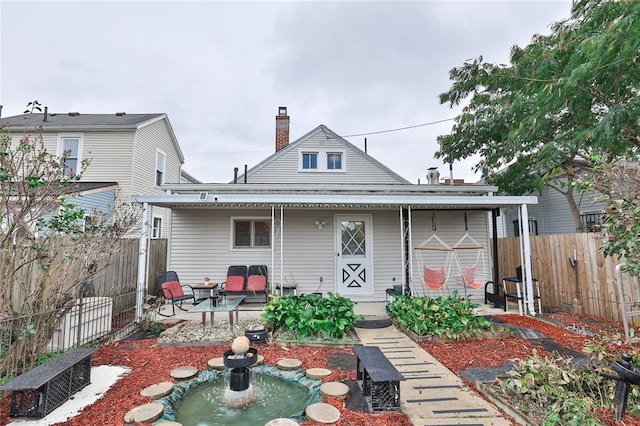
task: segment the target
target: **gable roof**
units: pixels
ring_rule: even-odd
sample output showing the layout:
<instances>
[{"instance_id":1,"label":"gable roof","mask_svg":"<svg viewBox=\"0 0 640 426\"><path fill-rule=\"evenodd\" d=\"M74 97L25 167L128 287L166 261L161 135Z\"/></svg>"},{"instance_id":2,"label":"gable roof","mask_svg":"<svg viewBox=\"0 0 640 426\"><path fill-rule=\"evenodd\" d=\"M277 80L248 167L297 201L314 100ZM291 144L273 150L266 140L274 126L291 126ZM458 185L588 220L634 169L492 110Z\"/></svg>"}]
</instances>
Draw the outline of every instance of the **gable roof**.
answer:
<instances>
[{"instance_id":1,"label":"gable roof","mask_svg":"<svg viewBox=\"0 0 640 426\"><path fill-rule=\"evenodd\" d=\"M279 158L284 155L315 135L321 132L325 134L327 138L336 141L355 154L360 156L386 174L390 176L400 184L411 184L409 181L399 175L377 160L329 129L322 124L317 127L288 145L284 148L268 157L247 171L246 175L248 177L264 168ZM244 178L244 173L237 179L241 182Z\"/></svg>"},{"instance_id":2,"label":"gable roof","mask_svg":"<svg viewBox=\"0 0 640 426\"><path fill-rule=\"evenodd\" d=\"M83 114L75 112L63 113L32 113L0 118L0 127L5 127L9 131L33 131L40 128L44 131L56 132L111 131L134 131L161 120L166 120L168 131L179 156L181 163L184 163L184 157L167 115L162 113L129 114L125 113L105 114Z\"/></svg>"},{"instance_id":3,"label":"gable roof","mask_svg":"<svg viewBox=\"0 0 640 426\"><path fill-rule=\"evenodd\" d=\"M133 114L120 113L112 114L84 114L69 112L71 113L42 113L24 114L15 116L0 118L0 126L6 126L11 130L37 127L41 127L45 130L49 131L62 130L66 131L77 130L93 130L97 129L108 130L133 130L166 117L165 113Z\"/></svg>"}]
</instances>

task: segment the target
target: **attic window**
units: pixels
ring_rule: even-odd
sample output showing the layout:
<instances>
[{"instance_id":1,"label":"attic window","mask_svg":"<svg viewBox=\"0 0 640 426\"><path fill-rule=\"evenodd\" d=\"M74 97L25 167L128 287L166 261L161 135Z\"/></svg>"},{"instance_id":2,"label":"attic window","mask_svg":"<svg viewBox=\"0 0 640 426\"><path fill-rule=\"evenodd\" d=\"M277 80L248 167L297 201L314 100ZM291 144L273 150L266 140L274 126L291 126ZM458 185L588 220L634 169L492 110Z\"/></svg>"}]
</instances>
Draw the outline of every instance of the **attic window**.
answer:
<instances>
[{"instance_id":1,"label":"attic window","mask_svg":"<svg viewBox=\"0 0 640 426\"><path fill-rule=\"evenodd\" d=\"M316 152L306 152L302 154L302 168L305 169L317 169L317 159L318 153Z\"/></svg>"},{"instance_id":2,"label":"attic window","mask_svg":"<svg viewBox=\"0 0 640 426\"><path fill-rule=\"evenodd\" d=\"M333 152L331 153L327 153L327 169L332 170L341 170L342 168L342 153L337 153Z\"/></svg>"},{"instance_id":3,"label":"attic window","mask_svg":"<svg viewBox=\"0 0 640 426\"><path fill-rule=\"evenodd\" d=\"M305 172L313 173L318 172L329 172L333 173L346 171L346 150L329 148L305 149L303 148L298 151L298 172Z\"/></svg>"}]
</instances>

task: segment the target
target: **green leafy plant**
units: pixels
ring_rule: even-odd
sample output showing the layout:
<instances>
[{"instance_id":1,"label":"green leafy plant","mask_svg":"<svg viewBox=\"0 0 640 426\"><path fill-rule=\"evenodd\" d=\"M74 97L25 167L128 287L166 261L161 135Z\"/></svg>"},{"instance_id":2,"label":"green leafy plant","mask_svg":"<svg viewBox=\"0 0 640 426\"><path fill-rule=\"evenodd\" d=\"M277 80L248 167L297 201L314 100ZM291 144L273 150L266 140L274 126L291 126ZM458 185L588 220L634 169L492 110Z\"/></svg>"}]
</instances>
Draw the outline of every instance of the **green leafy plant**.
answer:
<instances>
[{"instance_id":1,"label":"green leafy plant","mask_svg":"<svg viewBox=\"0 0 640 426\"><path fill-rule=\"evenodd\" d=\"M474 315L474 311L479 305L472 302L467 298L461 298L455 294L451 297L442 296L435 298L398 295L389 305L390 316L407 329L419 336L445 336L452 339L471 338L486 330L492 330L493 326L486 318Z\"/></svg>"},{"instance_id":2,"label":"green leafy plant","mask_svg":"<svg viewBox=\"0 0 640 426\"><path fill-rule=\"evenodd\" d=\"M348 331L352 328L356 321L363 318L361 315L356 315L353 310L354 304L350 299L343 297L336 293L330 292L326 298L316 294L302 295L290 295L278 297L272 300L265 306L262 318L265 322L275 328L290 333L297 339L303 339L314 337L337 339L343 338Z\"/></svg>"}]
</instances>

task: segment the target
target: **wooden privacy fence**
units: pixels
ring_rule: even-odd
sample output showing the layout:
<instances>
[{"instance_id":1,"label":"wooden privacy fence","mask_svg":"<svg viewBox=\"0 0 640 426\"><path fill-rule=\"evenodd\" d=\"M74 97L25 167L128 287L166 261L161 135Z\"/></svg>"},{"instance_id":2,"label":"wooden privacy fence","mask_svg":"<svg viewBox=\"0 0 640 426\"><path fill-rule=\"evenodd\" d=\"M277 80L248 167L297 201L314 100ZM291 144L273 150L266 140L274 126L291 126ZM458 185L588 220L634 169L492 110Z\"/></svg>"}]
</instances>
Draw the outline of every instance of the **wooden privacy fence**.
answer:
<instances>
[{"instance_id":1,"label":"wooden privacy fence","mask_svg":"<svg viewBox=\"0 0 640 426\"><path fill-rule=\"evenodd\" d=\"M531 236L532 275L540 285L543 311L569 310L617 321L622 321L615 271L615 267L620 263L617 258L605 257L602 253L603 236L596 233L575 233L538 236ZM498 252L499 278L516 275L516 269L520 264L520 254L519 237L498 239ZM627 278L625 285L625 302L636 300ZM636 317L634 326L640 325Z\"/></svg>"}]
</instances>

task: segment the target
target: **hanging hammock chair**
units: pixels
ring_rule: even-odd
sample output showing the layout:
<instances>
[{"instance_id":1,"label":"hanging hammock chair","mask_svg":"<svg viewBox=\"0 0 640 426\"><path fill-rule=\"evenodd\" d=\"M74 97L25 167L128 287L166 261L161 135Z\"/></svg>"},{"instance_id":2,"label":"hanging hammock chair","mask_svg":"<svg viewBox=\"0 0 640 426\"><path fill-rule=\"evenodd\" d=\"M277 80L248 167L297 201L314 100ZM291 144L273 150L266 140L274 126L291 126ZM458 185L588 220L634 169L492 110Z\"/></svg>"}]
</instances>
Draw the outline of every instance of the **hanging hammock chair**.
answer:
<instances>
[{"instance_id":1,"label":"hanging hammock chair","mask_svg":"<svg viewBox=\"0 0 640 426\"><path fill-rule=\"evenodd\" d=\"M443 241L435 234L435 233L416 247L414 251L419 269L422 272L421 279L424 285L431 290L441 290L445 285L451 275L452 269L455 263L455 253L453 249Z\"/></svg>"},{"instance_id":2,"label":"hanging hammock chair","mask_svg":"<svg viewBox=\"0 0 640 426\"><path fill-rule=\"evenodd\" d=\"M453 251L457 268L459 272L458 283L474 289L479 289L483 287L486 280L487 272L487 268L485 252L485 248L469 235L468 230L459 241L451 247ZM466 212L465 214L465 228L466 226Z\"/></svg>"}]
</instances>

